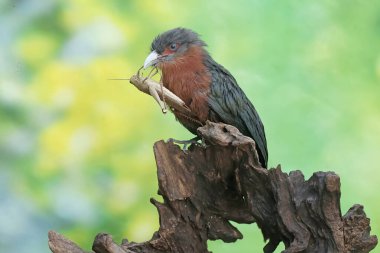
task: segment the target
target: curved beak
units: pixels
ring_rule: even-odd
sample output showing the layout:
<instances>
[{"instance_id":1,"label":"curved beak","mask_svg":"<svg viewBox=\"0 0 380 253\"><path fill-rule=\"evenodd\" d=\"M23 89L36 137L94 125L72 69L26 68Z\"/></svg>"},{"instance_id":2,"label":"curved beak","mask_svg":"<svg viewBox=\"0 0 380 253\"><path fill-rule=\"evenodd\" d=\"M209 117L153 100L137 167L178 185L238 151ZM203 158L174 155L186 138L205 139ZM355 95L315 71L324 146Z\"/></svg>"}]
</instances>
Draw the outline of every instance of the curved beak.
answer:
<instances>
[{"instance_id":1,"label":"curved beak","mask_svg":"<svg viewBox=\"0 0 380 253\"><path fill-rule=\"evenodd\" d=\"M152 51L145 60L144 65L144 69L149 68L147 67L152 66L158 63L159 59L158 60L159 56L159 55L156 51Z\"/></svg>"}]
</instances>

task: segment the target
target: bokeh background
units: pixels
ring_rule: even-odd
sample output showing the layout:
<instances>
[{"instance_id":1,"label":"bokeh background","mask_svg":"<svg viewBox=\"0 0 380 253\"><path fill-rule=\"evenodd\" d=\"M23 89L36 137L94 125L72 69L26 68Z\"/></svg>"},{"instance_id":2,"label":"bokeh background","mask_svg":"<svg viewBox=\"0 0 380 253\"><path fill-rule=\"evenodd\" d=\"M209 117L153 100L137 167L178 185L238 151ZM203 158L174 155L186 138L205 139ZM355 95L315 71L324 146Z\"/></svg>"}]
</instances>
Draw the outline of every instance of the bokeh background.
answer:
<instances>
[{"instance_id":1,"label":"bokeh background","mask_svg":"<svg viewBox=\"0 0 380 253\"><path fill-rule=\"evenodd\" d=\"M228 1L108 0L0 0L0 252L48 252L47 231L53 229L70 238L89 250L94 237L99 232L110 232L119 243L123 237L135 241L147 241L158 227L158 217L155 209L149 202L150 197L157 197L156 171L152 148L154 141L171 137L183 139L192 137L171 115L163 115L153 99L137 90L126 81L110 81L109 78L130 77L142 64L149 51L151 40L159 33L178 26L193 28L208 43L210 54L232 72L259 112L265 125L269 148L269 165L274 166L281 163L284 172L300 168L308 178L315 171L334 171L341 176L343 214L352 204L361 203L371 220L372 233L380 235L380 206L379 191L380 167L380 1L329 1L275 1ZM265 243L256 225L238 225L246 238L234 244L225 244L219 241L209 243L211 250L216 253L237 252L260 252Z\"/></svg>"}]
</instances>

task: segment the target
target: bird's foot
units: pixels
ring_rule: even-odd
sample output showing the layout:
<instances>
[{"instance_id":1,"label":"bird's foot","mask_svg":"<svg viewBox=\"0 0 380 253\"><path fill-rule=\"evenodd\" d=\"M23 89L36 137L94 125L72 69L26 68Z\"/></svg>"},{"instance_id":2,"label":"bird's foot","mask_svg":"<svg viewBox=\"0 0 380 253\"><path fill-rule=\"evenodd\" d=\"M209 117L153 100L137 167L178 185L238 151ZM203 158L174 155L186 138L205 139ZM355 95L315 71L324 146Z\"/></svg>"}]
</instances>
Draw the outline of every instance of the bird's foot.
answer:
<instances>
[{"instance_id":1,"label":"bird's foot","mask_svg":"<svg viewBox=\"0 0 380 253\"><path fill-rule=\"evenodd\" d=\"M197 136L189 140L177 140L172 138L168 139L168 142L172 142L178 144L183 145L182 151L187 152L189 146L193 145L192 144L201 146L202 147L206 147L205 140L202 138ZM197 141L201 140L201 142L200 143Z\"/></svg>"}]
</instances>

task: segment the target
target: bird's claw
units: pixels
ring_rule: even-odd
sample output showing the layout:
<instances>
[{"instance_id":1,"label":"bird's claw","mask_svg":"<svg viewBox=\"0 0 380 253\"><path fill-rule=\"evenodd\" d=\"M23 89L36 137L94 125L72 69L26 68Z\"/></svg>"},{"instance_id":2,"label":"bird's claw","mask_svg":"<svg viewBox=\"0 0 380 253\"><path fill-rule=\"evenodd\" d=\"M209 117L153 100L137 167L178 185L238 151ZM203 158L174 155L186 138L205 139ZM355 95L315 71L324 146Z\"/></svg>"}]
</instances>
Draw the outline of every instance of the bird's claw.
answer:
<instances>
[{"instance_id":1,"label":"bird's claw","mask_svg":"<svg viewBox=\"0 0 380 253\"><path fill-rule=\"evenodd\" d=\"M202 147L206 147L205 141L204 139L197 136L198 137L193 138L189 140L178 140L171 138L168 139L167 142L174 142L172 143L183 145L182 149L186 154L188 150L188 147L192 145L192 144L201 146ZM201 140L201 143L197 142L200 140Z\"/></svg>"}]
</instances>

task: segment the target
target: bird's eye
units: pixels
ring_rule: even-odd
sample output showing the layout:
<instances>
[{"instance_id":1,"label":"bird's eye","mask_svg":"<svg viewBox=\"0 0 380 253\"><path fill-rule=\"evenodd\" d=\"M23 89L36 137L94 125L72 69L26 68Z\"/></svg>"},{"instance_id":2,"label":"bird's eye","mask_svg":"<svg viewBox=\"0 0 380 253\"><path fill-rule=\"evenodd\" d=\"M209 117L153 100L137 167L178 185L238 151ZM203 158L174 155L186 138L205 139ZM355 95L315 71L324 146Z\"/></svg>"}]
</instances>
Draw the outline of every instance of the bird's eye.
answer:
<instances>
[{"instance_id":1,"label":"bird's eye","mask_svg":"<svg viewBox=\"0 0 380 253\"><path fill-rule=\"evenodd\" d=\"M170 44L169 48L171 48L169 49L173 51L177 49L177 43L172 43L173 44Z\"/></svg>"}]
</instances>

